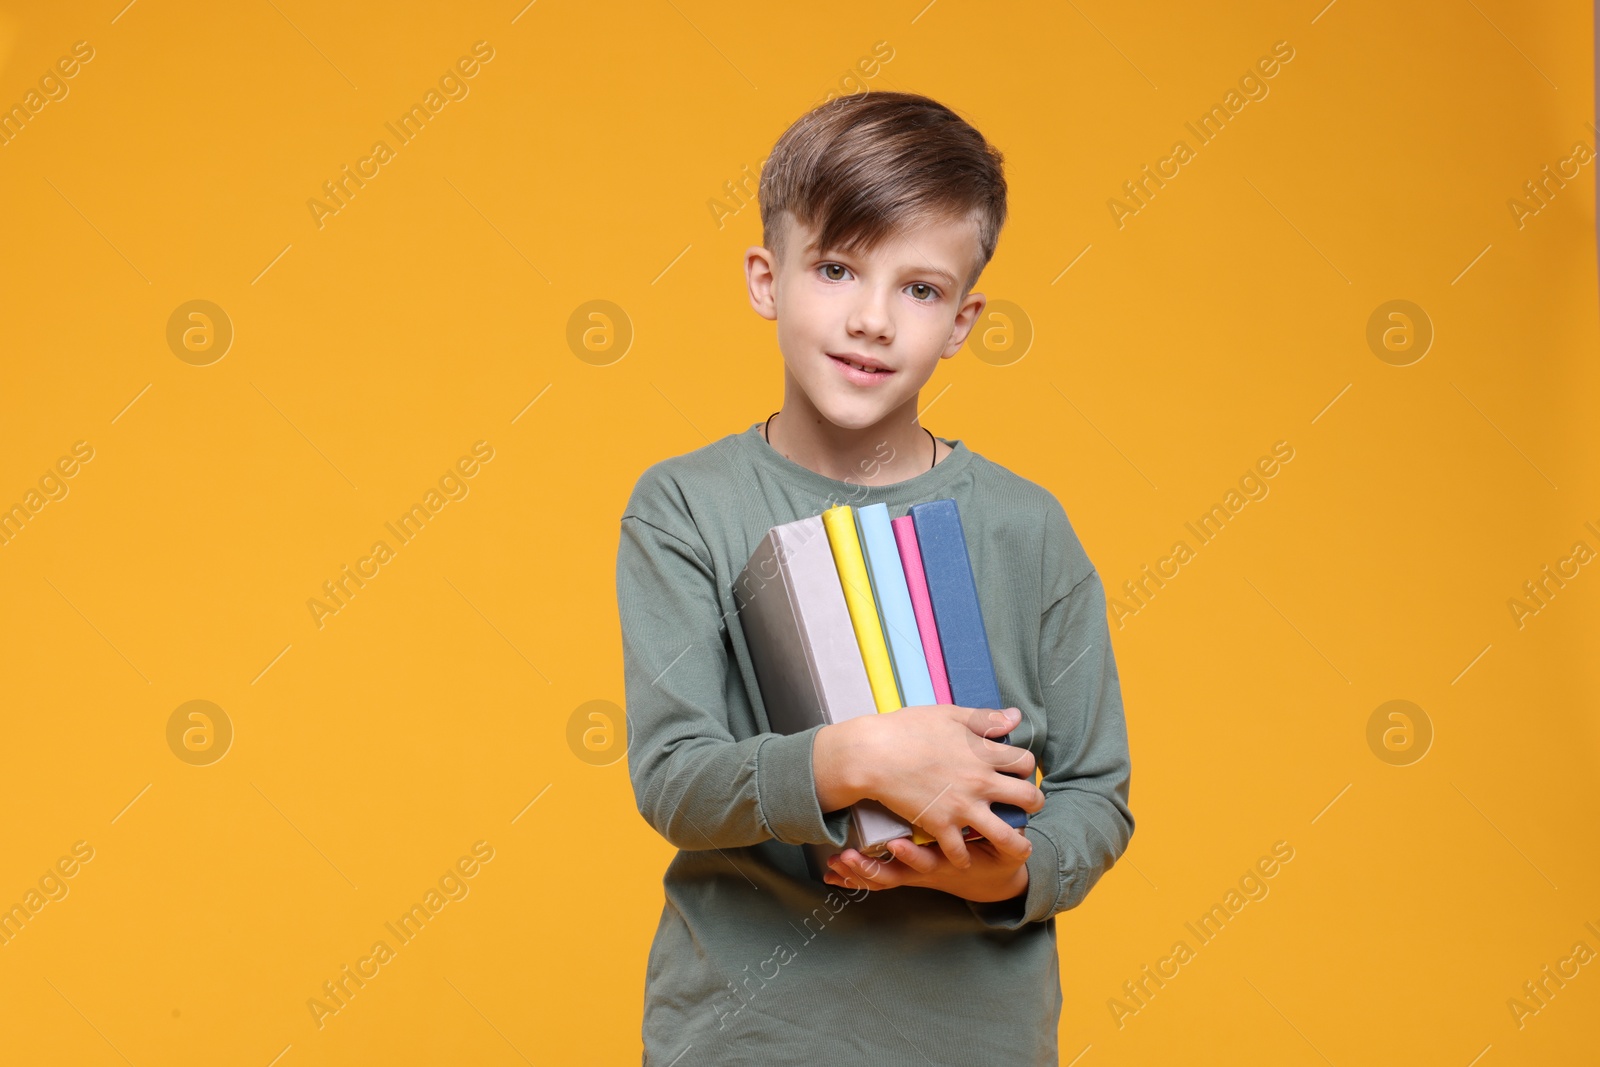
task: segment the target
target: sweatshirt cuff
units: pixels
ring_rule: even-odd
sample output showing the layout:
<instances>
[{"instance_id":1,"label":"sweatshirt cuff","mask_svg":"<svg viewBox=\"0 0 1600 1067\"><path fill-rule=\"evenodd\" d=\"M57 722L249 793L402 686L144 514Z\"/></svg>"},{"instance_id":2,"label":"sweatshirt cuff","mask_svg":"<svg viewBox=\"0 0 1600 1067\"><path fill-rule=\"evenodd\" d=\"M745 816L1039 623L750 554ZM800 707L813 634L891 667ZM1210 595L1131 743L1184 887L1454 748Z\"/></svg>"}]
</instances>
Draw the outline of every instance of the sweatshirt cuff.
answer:
<instances>
[{"instance_id":1,"label":"sweatshirt cuff","mask_svg":"<svg viewBox=\"0 0 1600 1067\"><path fill-rule=\"evenodd\" d=\"M1022 831L1034 847L1025 864L1030 877L1026 893L1006 901L992 902L967 902L972 913L986 926L1014 931L1027 923L1047 920L1058 912L1056 904L1060 897L1064 881L1061 865L1061 852L1052 839L1040 828L1031 824Z\"/></svg>"},{"instance_id":2,"label":"sweatshirt cuff","mask_svg":"<svg viewBox=\"0 0 1600 1067\"><path fill-rule=\"evenodd\" d=\"M762 822L774 839L786 844L828 843L842 847L845 841L846 813L836 813L833 818L825 818L817 796L812 758L815 735L823 728L819 725L795 734L772 734L759 745L756 755L756 789Z\"/></svg>"}]
</instances>

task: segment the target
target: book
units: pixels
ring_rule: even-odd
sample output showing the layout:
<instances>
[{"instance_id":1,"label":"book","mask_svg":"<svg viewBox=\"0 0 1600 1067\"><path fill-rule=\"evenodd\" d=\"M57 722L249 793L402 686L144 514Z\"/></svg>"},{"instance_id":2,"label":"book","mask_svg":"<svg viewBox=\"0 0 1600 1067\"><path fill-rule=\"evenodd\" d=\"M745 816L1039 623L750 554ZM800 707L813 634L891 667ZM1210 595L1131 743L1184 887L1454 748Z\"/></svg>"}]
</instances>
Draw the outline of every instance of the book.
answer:
<instances>
[{"instance_id":1,"label":"book","mask_svg":"<svg viewBox=\"0 0 1600 1067\"><path fill-rule=\"evenodd\" d=\"M909 707L933 705L942 702L937 700L899 550L885 504L880 502L856 509L857 526L871 584L899 688L902 706Z\"/></svg>"},{"instance_id":2,"label":"book","mask_svg":"<svg viewBox=\"0 0 1600 1067\"><path fill-rule=\"evenodd\" d=\"M896 681L882 619L858 533L853 508L849 505L837 505L823 512L821 516L830 541L838 573L879 713L886 714L914 705L903 700ZM923 845L934 843L937 839L919 826L912 825L911 832L913 843ZM963 837L969 839L982 835L969 826L963 828Z\"/></svg>"},{"instance_id":3,"label":"book","mask_svg":"<svg viewBox=\"0 0 1600 1067\"><path fill-rule=\"evenodd\" d=\"M952 700L919 547L916 538L914 521L909 514L891 521L924 654L937 704L951 704Z\"/></svg>"},{"instance_id":4,"label":"book","mask_svg":"<svg viewBox=\"0 0 1600 1067\"><path fill-rule=\"evenodd\" d=\"M945 498L912 505L907 511L913 520L953 703L963 707L1001 710L1008 706L1001 697L981 611L974 575L955 500ZM1027 825L1027 813L1015 805L994 802L991 810L1017 830ZM1009 744L1010 734L994 739Z\"/></svg>"},{"instance_id":5,"label":"book","mask_svg":"<svg viewBox=\"0 0 1600 1067\"><path fill-rule=\"evenodd\" d=\"M750 557L733 587L740 621L752 658L770 729L789 735L816 726L874 714L874 696L822 517L814 516L772 527ZM870 856L888 856L887 841L912 834L912 827L880 802L866 798L849 807L846 845ZM827 859L839 849L828 843L803 845L809 873L820 882L827 869Z\"/></svg>"},{"instance_id":6,"label":"book","mask_svg":"<svg viewBox=\"0 0 1600 1067\"><path fill-rule=\"evenodd\" d=\"M867 672L876 708L879 713L893 712L903 707L864 559L850 505L837 505L822 512L820 517L826 531L851 622Z\"/></svg>"}]
</instances>

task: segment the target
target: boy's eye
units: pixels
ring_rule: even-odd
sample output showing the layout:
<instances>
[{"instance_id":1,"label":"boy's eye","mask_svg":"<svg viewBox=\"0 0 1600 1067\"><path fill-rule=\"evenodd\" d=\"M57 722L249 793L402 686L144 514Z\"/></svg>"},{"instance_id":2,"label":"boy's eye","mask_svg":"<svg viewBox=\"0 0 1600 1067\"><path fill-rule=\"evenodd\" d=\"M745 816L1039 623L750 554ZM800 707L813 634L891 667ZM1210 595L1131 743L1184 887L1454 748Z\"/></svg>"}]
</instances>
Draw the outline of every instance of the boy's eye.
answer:
<instances>
[{"instance_id":1,"label":"boy's eye","mask_svg":"<svg viewBox=\"0 0 1600 1067\"><path fill-rule=\"evenodd\" d=\"M932 302L940 297L939 291L933 286L927 283L912 283L908 288L913 294L914 298L920 302ZM850 269L838 263L824 263L817 268L828 281L841 281L850 275Z\"/></svg>"}]
</instances>

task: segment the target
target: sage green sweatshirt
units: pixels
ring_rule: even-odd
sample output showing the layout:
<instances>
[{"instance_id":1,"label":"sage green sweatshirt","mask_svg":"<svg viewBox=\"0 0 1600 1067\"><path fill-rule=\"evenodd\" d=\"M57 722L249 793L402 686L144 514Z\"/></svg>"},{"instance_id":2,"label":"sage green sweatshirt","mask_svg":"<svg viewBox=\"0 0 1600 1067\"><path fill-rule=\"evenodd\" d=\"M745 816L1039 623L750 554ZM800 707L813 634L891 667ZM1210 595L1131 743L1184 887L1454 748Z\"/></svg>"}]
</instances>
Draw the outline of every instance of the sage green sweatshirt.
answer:
<instances>
[{"instance_id":1,"label":"sage green sweatshirt","mask_svg":"<svg viewBox=\"0 0 1600 1067\"><path fill-rule=\"evenodd\" d=\"M1075 906L1127 848L1135 824L1128 805L1130 764L1119 680L1109 637L1104 588L1061 506L1049 491L951 440L953 451L927 471L892 485L864 486L831 479L790 461L768 445L760 422L699 449L655 463L638 478L622 517L616 576L624 655L629 771L638 809L648 824L679 849L663 876L665 900L647 963L642 1031L645 1067L716 1065L1058 1065L1057 1032L1061 1004L1055 916ZM811 879L800 845L824 840L843 847L847 813L821 811L811 764L816 727L792 736L771 732L732 593L738 574L768 529L843 504L885 503L893 519L913 504L946 497L958 502L1002 699L1023 712L1010 742L1035 754L1047 803L1029 819L1028 890L1010 901L979 904L930 888L845 889Z\"/></svg>"}]
</instances>

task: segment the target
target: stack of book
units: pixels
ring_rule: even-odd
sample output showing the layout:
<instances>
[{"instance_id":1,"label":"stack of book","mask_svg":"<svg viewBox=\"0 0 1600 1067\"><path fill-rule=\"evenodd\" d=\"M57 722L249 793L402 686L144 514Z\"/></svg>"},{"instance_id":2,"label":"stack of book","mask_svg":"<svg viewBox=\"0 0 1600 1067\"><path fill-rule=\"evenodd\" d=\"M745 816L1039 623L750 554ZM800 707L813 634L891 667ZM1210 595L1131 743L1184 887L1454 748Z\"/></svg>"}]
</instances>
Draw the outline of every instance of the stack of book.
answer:
<instances>
[{"instance_id":1,"label":"stack of book","mask_svg":"<svg viewBox=\"0 0 1600 1067\"><path fill-rule=\"evenodd\" d=\"M1003 708L956 501L944 498L910 506L908 515L891 520L883 502L857 509L841 504L814 516L772 527L748 560L733 590L771 729L784 735L865 715L936 704L999 710ZM924 845L935 839L874 800L865 799L851 806L846 845L872 857L888 855L887 842L904 836ZM805 848L809 873L821 881L834 846L810 843ZM1012 805L994 802L992 810L1015 829L1027 825L1027 813ZM980 836L967 826L966 837Z\"/></svg>"}]
</instances>

